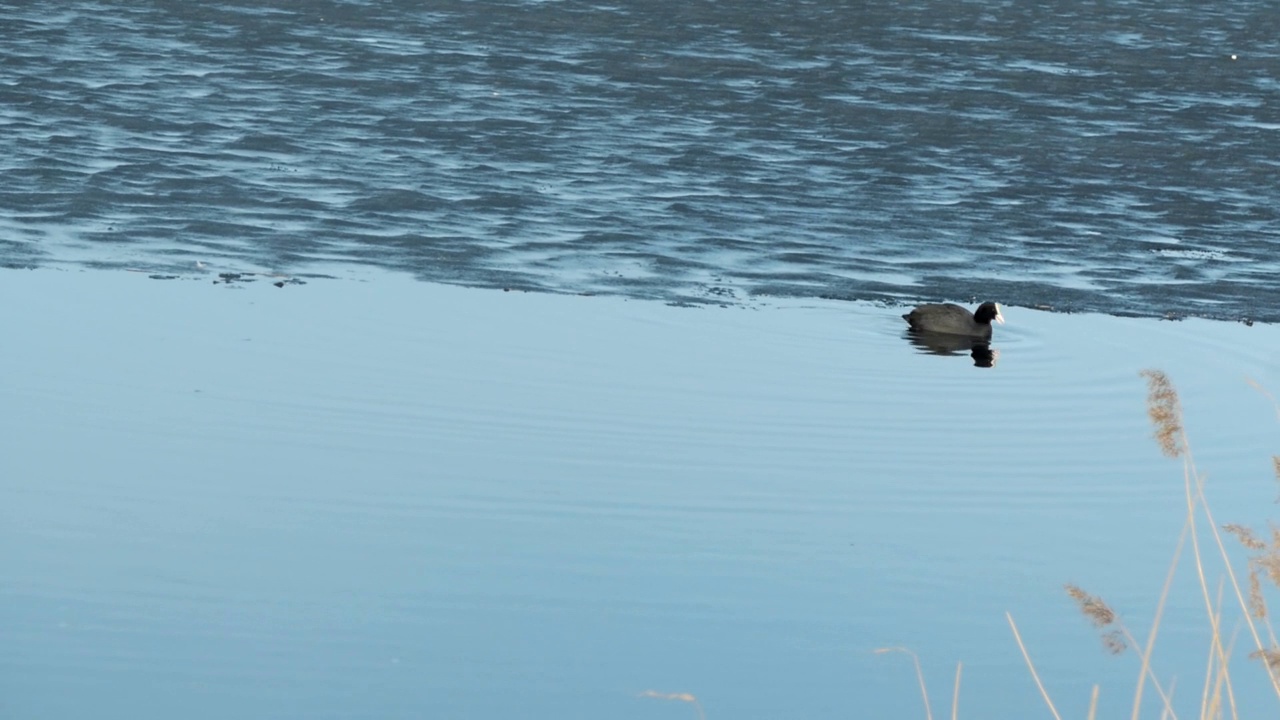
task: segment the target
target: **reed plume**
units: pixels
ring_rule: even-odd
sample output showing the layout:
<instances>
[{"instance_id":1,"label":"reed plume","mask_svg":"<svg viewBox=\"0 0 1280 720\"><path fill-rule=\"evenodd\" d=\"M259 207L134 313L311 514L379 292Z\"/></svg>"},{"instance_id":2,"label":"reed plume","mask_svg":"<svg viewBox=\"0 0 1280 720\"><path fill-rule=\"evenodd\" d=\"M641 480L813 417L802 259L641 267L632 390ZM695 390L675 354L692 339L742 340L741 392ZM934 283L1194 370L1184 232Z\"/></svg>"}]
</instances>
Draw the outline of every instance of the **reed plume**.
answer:
<instances>
[{"instance_id":1,"label":"reed plume","mask_svg":"<svg viewBox=\"0 0 1280 720\"><path fill-rule=\"evenodd\" d=\"M1069 596L1078 602L1081 611L1095 626L1100 628L1110 625L1116 621L1116 614L1101 598L1090 594L1073 584L1066 584L1064 588Z\"/></svg>"},{"instance_id":2,"label":"reed plume","mask_svg":"<svg viewBox=\"0 0 1280 720\"><path fill-rule=\"evenodd\" d=\"M1253 550L1265 550L1267 546L1251 529L1234 523L1223 524L1223 529L1237 538L1240 543L1247 548Z\"/></svg>"},{"instance_id":3,"label":"reed plume","mask_svg":"<svg viewBox=\"0 0 1280 720\"><path fill-rule=\"evenodd\" d=\"M1250 659L1260 659L1270 668L1274 671L1280 671L1280 648L1274 648L1257 650L1249 654Z\"/></svg>"},{"instance_id":4,"label":"reed plume","mask_svg":"<svg viewBox=\"0 0 1280 720\"><path fill-rule=\"evenodd\" d=\"M1267 619L1268 609L1264 598L1262 581L1264 577L1272 585L1280 589L1280 528L1271 525L1268 541L1264 541L1259 535L1251 529L1237 524L1225 524L1222 529L1234 536L1243 547L1255 553L1248 558L1248 576L1249 590L1248 603L1250 614L1257 619Z\"/></svg>"},{"instance_id":5,"label":"reed plume","mask_svg":"<svg viewBox=\"0 0 1280 720\"><path fill-rule=\"evenodd\" d=\"M1147 379L1148 387L1147 408L1148 414L1155 428L1155 437L1164 454L1172 458L1180 457L1183 453L1185 445L1180 401L1174 386L1162 370L1146 369L1139 373Z\"/></svg>"}]
</instances>

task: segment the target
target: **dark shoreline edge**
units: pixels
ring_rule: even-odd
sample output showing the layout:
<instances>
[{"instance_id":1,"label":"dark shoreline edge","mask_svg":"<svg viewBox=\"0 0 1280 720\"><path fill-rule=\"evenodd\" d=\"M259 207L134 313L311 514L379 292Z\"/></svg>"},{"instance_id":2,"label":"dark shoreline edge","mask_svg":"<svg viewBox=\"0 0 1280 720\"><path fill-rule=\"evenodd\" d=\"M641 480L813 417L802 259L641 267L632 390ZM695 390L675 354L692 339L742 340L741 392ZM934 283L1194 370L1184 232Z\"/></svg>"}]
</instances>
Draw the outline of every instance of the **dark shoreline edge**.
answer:
<instances>
[{"instance_id":1,"label":"dark shoreline edge","mask_svg":"<svg viewBox=\"0 0 1280 720\"><path fill-rule=\"evenodd\" d=\"M420 282L466 288L587 297L601 296L662 303L674 307L696 308L703 307L758 307L766 300L800 301L811 299L827 301L863 303L879 307L895 309L925 302L953 302L965 305L977 304L981 300L975 295L957 297L939 294L925 294L907 297L898 292L873 294L826 292L807 294L792 293L776 287L752 289L737 288L731 283L699 284L696 292L678 293L663 285L664 292L658 291L658 285L620 284L615 290L579 290L546 286L531 282L500 282L509 274L497 272L492 280L433 277L409 270L357 263L343 263L343 267L408 275ZM59 264L0 264L0 271L117 271L141 275L153 280L209 281L214 284L239 287L261 281L279 288L304 285L312 281L362 281L354 275L312 270L292 273L264 270L205 269L196 273L160 268L147 268L134 265L68 262ZM1001 306L1061 314L1095 314L1121 318L1179 321L1193 319L1240 324L1251 327L1255 324L1270 325L1280 323L1280 316L1274 319L1257 315L1242 316L1173 310L1145 313L1121 309L1104 309L1093 304L1023 303L1001 300Z\"/></svg>"}]
</instances>

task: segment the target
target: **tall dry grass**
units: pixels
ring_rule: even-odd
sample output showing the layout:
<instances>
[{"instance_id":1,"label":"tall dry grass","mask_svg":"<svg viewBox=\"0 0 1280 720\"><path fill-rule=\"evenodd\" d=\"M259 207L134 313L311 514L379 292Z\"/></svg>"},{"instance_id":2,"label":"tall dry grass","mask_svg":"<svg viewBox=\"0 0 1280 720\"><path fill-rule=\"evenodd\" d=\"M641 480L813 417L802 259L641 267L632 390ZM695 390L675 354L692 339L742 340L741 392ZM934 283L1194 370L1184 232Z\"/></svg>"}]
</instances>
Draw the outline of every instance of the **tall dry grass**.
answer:
<instances>
[{"instance_id":1,"label":"tall dry grass","mask_svg":"<svg viewBox=\"0 0 1280 720\"><path fill-rule=\"evenodd\" d=\"M1252 718L1258 715L1242 715L1237 703L1234 680L1243 672L1261 672L1276 695L1277 705L1267 716L1280 718L1280 651L1265 594L1280 587L1280 526L1269 524L1266 533L1236 524L1218 524L1205 495L1205 479L1196 466L1183 421L1183 413L1177 389L1162 370L1143 370L1148 388L1146 408L1153 427L1153 436L1164 455L1181 461L1186 515L1146 639L1142 641L1124 623L1121 615L1100 597L1072 584L1063 586L1080 611L1100 632L1105 649L1114 654L1137 653L1139 661L1131 707L1131 719L1141 718L1149 685L1158 698L1160 717L1179 718L1172 701L1174 681L1162 682L1152 660L1172 582L1180 565L1187 561L1193 566L1210 633L1203 676L1199 682L1199 705L1195 716L1201 720ZM1062 720L1011 614L1005 613L1017 645L1052 717ZM1226 616L1239 619L1234 624L1246 633L1248 669L1231 665L1238 633L1224 630ZM1239 574L1228 552L1225 534L1247 552L1246 564ZM916 659L916 669L925 703L926 717L933 718L923 675ZM1099 686L1094 685L1087 718L1097 718ZM958 716L959 667L951 715ZM1280 405L1256 383L1250 383L1270 399L1280 419ZM1280 483L1280 456L1271 457L1276 478Z\"/></svg>"}]
</instances>

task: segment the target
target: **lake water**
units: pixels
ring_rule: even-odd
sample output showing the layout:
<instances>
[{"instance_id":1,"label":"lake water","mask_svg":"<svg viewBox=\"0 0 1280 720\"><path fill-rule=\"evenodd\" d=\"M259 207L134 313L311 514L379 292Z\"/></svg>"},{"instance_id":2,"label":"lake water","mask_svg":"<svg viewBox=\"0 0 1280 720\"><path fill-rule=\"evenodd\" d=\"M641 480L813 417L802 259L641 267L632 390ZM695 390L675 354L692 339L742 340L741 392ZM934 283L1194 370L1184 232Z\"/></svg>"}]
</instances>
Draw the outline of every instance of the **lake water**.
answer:
<instances>
[{"instance_id":1,"label":"lake water","mask_svg":"<svg viewBox=\"0 0 1280 720\"><path fill-rule=\"evenodd\" d=\"M696 303L733 301L759 295L900 301L993 298L1015 305L1132 315L1280 320L1270 294L1280 243L1280 14L1264 1L1189 6L1152 1L1003 3L758 2L740 10L720 3L432 2L175 3L153 0L139 3L64 2L57 13L37 6L0 5L4 42L0 79L0 262L13 266L75 263L189 274L199 261L221 269L330 272L352 262L406 270L425 279L470 285L616 294Z\"/></svg>"},{"instance_id":2,"label":"lake water","mask_svg":"<svg viewBox=\"0 0 1280 720\"><path fill-rule=\"evenodd\" d=\"M1185 512L1180 464L1160 456L1145 415L1141 368L1162 367L1178 385L1217 519L1259 526L1275 518L1276 409L1246 379L1280 393L1274 302L1280 18L1263 2L1189 8L1137 2L1107 4L751 4L409 3L183 4L0 6L0 264L0 579L0 717L550 717L694 718L698 709L643 693L694 693L709 718L924 717L910 659L873 650L905 645L922 658L937 714L945 714L956 661L963 661L962 716L1020 718L1044 711L1003 616L1011 611L1063 715L1085 716L1091 684L1101 683L1104 716L1127 711L1137 670L1134 654L1111 658L1060 588L1071 581L1105 597L1139 634L1147 628ZM1006 303L994 367L921 350L903 334L902 303L981 298ZM1176 677L1180 716L1194 716L1209 634L1192 569L1181 568L1155 658L1162 681ZM1233 664L1243 716L1266 716L1276 705L1254 662Z\"/></svg>"},{"instance_id":3,"label":"lake water","mask_svg":"<svg viewBox=\"0 0 1280 720\"><path fill-rule=\"evenodd\" d=\"M941 692L957 660L967 663L962 706L974 717L1022 717L1039 703L1002 618L1013 611L1064 706L1082 716L1090 682L1104 682L1104 707L1123 707L1132 683L1132 659L1111 658L1059 588L1073 581L1107 597L1139 631L1148 621L1182 519L1181 472L1151 441L1138 369L1159 364L1180 384L1190 430L1219 518L1257 525L1275 515L1269 457L1278 443L1274 410L1243 378L1280 388L1274 326L1125 319L1008 309L995 368L975 368L969 356L922 354L905 338L896 311L841 301L775 302L756 308L673 308L654 302L450 288L386 274L292 286L156 282L134 272L6 272L0 278L7 318L0 370L5 624L0 691L9 717L692 717L691 709L637 697L644 690L695 692L711 717L920 717L909 663L871 650L901 644L919 652ZM1192 682L1203 662L1204 612L1185 568L1163 634L1161 670Z\"/></svg>"}]
</instances>

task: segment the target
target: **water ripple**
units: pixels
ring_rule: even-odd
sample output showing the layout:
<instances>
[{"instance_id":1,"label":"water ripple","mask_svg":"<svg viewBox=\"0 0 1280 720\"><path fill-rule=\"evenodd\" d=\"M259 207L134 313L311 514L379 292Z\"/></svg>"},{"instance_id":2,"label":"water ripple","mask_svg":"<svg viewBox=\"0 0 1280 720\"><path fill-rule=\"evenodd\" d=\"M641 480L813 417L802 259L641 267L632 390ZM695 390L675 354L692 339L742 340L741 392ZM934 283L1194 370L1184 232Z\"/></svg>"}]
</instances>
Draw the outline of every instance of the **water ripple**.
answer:
<instances>
[{"instance_id":1,"label":"water ripple","mask_svg":"<svg viewBox=\"0 0 1280 720\"><path fill-rule=\"evenodd\" d=\"M706 3L637 7L513 1L485 4L317 3L293 10L232 1L190 7L148 2L126 10L83 1L55 14L18 7L0 9L7 43L0 92L0 148L5 152L0 264L18 266L68 262L182 272L202 260L234 268L306 273L341 263L373 263L444 282L656 297L678 302L724 301L709 289L732 287L735 293L887 300L998 297L1011 304L1141 315L1183 315L1280 320L1265 298L1277 270L1280 104L1280 20L1265 2L1190 8L1137 0L1087 8L1064 2L936 8L910 2L868 9L860 3L758 3L744 11Z\"/></svg>"}]
</instances>

